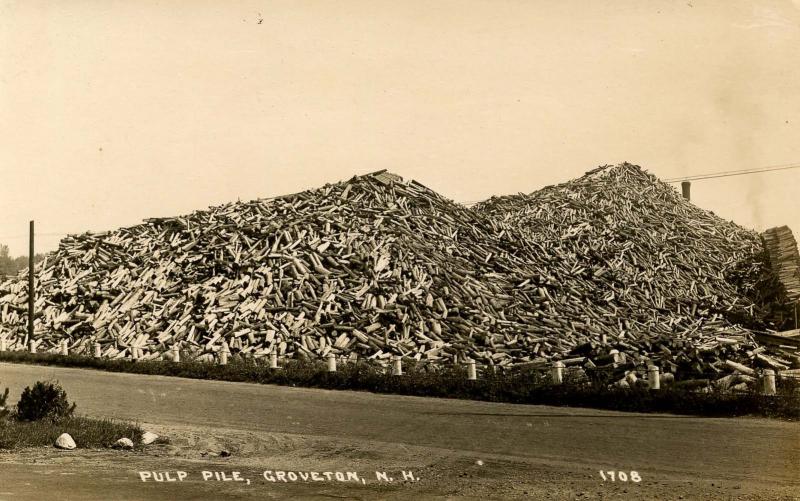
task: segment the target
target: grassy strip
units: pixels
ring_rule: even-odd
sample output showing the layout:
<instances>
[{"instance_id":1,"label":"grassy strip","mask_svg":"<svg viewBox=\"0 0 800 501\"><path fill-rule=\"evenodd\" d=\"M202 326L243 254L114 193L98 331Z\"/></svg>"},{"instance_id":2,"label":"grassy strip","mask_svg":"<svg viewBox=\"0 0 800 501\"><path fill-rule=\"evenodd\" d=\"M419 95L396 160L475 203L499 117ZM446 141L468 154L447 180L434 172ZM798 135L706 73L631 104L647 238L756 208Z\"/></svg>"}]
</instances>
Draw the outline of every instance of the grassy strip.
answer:
<instances>
[{"instance_id":1,"label":"grassy strip","mask_svg":"<svg viewBox=\"0 0 800 501\"><path fill-rule=\"evenodd\" d=\"M660 412L692 415L726 417L749 415L800 420L800 395L795 384L787 382L779 387L779 395L769 397L753 392L696 391L677 385L654 391L642 387L624 388L610 387L601 383L591 384L567 379L563 385L551 385L547 376L535 371L521 369L494 374L490 372L481 375L477 381L467 381L465 368L447 367L433 371L428 367L405 362L403 377L390 376L383 369L366 362L342 364L335 373L326 372L324 362L290 360L277 371L258 361L232 358L230 364L224 366L205 362L189 361L178 363L166 361L151 361L137 362L72 355L66 356L44 353L32 354L28 352L0 352L0 361L98 369L106 371L182 377L188 378L348 390L357 390L406 395L468 399L510 403L584 407L635 412Z\"/></svg>"},{"instance_id":2,"label":"grassy strip","mask_svg":"<svg viewBox=\"0 0 800 501\"><path fill-rule=\"evenodd\" d=\"M92 448L109 447L122 437L126 437L138 444L141 440L142 430L136 425L104 419L100 420L84 417L71 417L59 420L21 421L14 419L6 419L0 420L0 449L11 449L27 447L52 446L57 438L63 433L67 433L72 436L78 448Z\"/></svg>"}]
</instances>

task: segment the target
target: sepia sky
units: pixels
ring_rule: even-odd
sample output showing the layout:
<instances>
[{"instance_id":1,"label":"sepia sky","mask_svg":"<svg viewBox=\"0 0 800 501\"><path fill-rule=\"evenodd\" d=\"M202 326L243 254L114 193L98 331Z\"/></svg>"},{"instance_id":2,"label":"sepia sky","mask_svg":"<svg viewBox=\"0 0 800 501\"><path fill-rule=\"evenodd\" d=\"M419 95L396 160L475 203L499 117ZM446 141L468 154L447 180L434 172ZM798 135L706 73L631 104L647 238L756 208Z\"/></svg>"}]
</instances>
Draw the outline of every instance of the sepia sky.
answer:
<instances>
[{"instance_id":1,"label":"sepia sky","mask_svg":"<svg viewBox=\"0 0 800 501\"><path fill-rule=\"evenodd\" d=\"M664 178L800 162L800 1L728 1L434 1L158 1L62 0L49 2L0 0L0 243L8 243L14 256L27 253L27 221L36 219L38 251L54 250L63 234L133 225L148 217L178 215L217 204L295 192L382 168L417 180L456 201L476 201L494 194L528 192L575 177L599 165L631 161ZM788 223L800 238L800 169L695 182L692 201L744 226L760 230Z\"/></svg>"}]
</instances>

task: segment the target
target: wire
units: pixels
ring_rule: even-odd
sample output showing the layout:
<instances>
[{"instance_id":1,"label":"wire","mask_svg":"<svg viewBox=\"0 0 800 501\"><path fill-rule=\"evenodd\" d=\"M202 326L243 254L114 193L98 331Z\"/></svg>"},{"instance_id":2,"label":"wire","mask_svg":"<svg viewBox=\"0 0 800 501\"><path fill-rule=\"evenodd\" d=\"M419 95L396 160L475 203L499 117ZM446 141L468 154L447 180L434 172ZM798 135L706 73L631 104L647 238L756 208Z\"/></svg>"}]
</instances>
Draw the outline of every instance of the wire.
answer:
<instances>
[{"instance_id":1,"label":"wire","mask_svg":"<svg viewBox=\"0 0 800 501\"><path fill-rule=\"evenodd\" d=\"M693 175L677 178L664 179L663 181L667 183L673 183L687 181L709 179L735 176L775 171L787 170L800 168L800 163L795 163L793 164L787 164L770 166L759 168L755 168L732 171L725 171L712 173Z\"/></svg>"},{"instance_id":2,"label":"wire","mask_svg":"<svg viewBox=\"0 0 800 501\"><path fill-rule=\"evenodd\" d=\"M34 232L34 236L64 236L69 235L75 233L44 233ZM30 236L26 233L27 234L9 235L0 236L0 238L21 238Z\"/></svg>"}]
</instances>

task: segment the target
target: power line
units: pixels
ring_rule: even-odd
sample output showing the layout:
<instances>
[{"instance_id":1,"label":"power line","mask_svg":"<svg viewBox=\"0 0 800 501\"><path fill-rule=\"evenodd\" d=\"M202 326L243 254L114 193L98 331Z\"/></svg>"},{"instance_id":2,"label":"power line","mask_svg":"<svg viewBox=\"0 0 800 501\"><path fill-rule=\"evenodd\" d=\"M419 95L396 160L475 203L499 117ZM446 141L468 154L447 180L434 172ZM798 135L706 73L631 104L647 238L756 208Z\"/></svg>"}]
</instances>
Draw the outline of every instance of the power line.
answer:
<instances>
[{"instance_id":1,"label":"power line","mask_svg":"<svg viewBox=\"0 0 800 501\"><path fill-rule=\"evenodd\" d=\"M709 179L736 176L766 172L775 171L787 170L800 168L800 163L795 163L793 164L787 164L770 166L759 168L744 169L740 170L693 175L677 178L664 179L664 182L671 183L686 181Z\"/></svg>"},{"instance_id":2,"label":"power line","mask_svg":"<svg viewBox=\"0 0 800 501\"><path fill-rule=\"evenodd\" d=\"M76 233L43 233L35 232L35 236L65 236L70 235ZM8 235L0 236L0 238L26 238L30 235L26 234L19 234L17 235Z\"/></svg>"}]
</instances>

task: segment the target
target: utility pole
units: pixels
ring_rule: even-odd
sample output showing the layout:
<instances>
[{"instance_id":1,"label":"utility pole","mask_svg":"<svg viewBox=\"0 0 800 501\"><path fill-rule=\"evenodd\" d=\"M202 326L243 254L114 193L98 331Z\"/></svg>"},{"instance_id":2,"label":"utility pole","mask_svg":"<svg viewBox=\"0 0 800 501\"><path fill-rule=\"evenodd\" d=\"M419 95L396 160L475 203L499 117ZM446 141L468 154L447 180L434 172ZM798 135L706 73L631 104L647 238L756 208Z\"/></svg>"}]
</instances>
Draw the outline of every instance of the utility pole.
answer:
<instances>
[{"instance_id":1,"label":"utility pole","mask_svg":"<svg viewBox=\"0 0 800 501\"><path fill-rule=\"evenodd\" d=\"M29 261L28 284L28 323L27 336L25 346L31 340L33 339L34 325L34 306L35 300L34 277L34 221L31 219L29 229Z\"/></svg>"}]
</instances>

